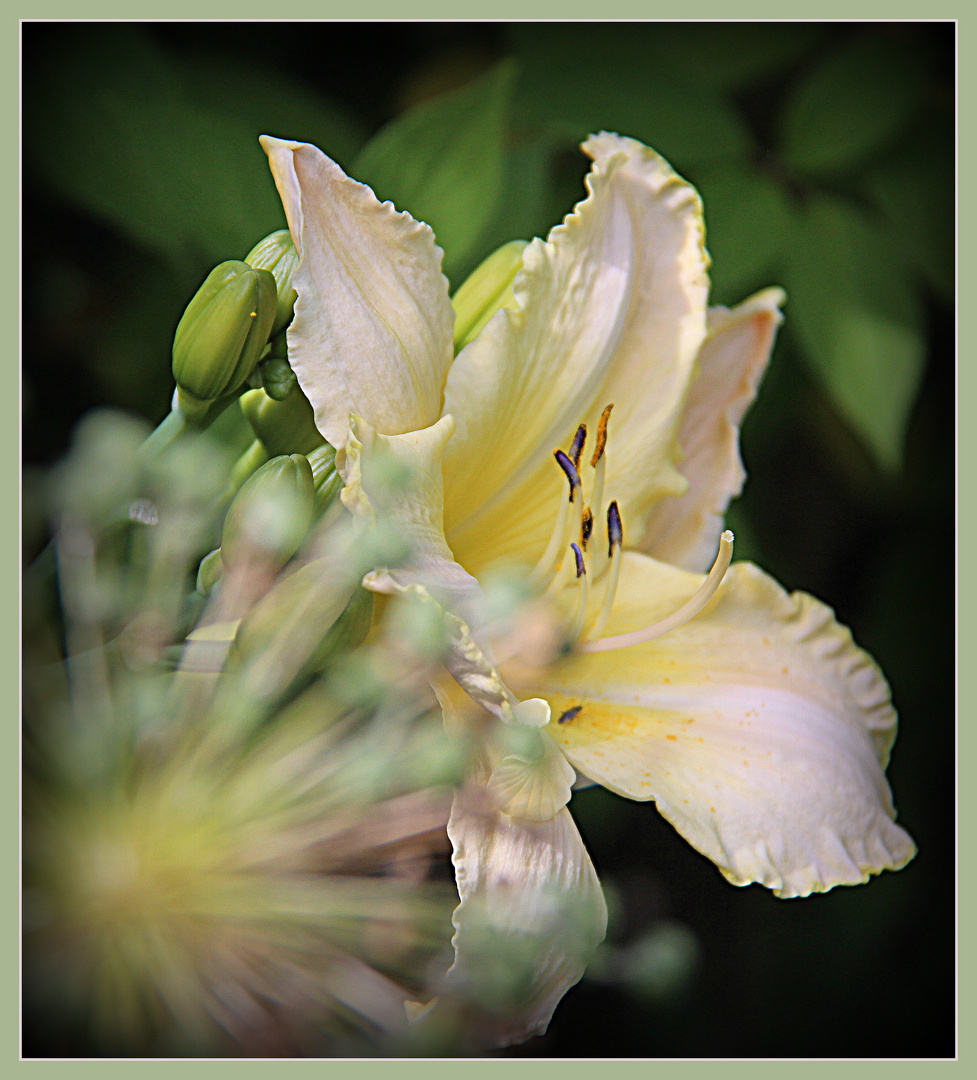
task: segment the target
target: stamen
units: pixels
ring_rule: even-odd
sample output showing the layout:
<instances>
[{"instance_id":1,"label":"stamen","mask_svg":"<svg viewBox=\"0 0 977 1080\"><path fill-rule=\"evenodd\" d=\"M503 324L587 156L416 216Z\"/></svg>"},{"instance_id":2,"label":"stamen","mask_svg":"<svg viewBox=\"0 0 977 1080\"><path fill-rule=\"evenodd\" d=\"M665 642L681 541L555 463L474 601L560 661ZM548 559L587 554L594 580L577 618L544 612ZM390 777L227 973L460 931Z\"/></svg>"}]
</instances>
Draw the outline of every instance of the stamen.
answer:
<instances>
[{"instance_id":1,"label":"stamen","mask_svg":"<svg viewBox=\"0 0 977 1080\"><path fill-rule=\"evenodd\" d=\"M583 512L581 526L581 548L586 552L588 543L592 533L594 517L590 507L586 507Z\"/></svg>"},{"instance_id":2,"label":"stamen","mask_svg":"<svg viewBox=\"0 0 977 1080\"><path fill-rule=\"evenodd\" d=\"M611 403L604 409L598 422L598 426L595 450L591 460L591 467L595 468L603 455L606 443L608 422L611 411L615 403Z\"/></svg>"},{"instance_id":3,"label":"stamen","mask_svg":"<svg viewBox=\"0 0 977 1080\"><path fill-rule=\"evenodd\" d=\"M558 724L564 724L569 722L575 718L581 711L583 707L582 705L578 705L563 711L557 721Z\"/></svg>"},{"instance_id":4,"label":"stamen","mask_svg":"<svg viewBox=\"0 0 977 1080\"><path fill-rule=\"evenodd\" d=\"M570 486L569 497L569 502L573 503L576 491L580 489L581 485L580 476L575 464L563 451L559 449L553 452L557 462L567 477Z\"/></svg>"},{"instance_id":5,"label":"stamen","mask_svg":"<svg viewBox=\"0 0 977 1080\"><path fill-rule=\"evenodd\" d=\"M734 534L727 529L722 535L716 560L705 580L693 596L673 614L658 622L642 629L625 634L586 642L578 647L580 652L597 652L614 650L646 642L662 636L680 627L698 615L715 594L731 562Z\"/></svg>"},{"instance_id":6,"label":"stamen","mask_svg":"<svg viewBox=\"0 0 977 1080\"><path fill-rule=\"evenodd\" d=\"M603 631L609 618L616 595L622 558L623 529L619 511L616 501L612 501L608 509L607 517L608 555L610 562L607 587L601 609L595 622L589 633L594 639L598 638Z\"/></svg>"},{"instance_id":7,"label":"stamen","mask_svg":"<svg viewBox=\"0 0 977 1080\"><path fill-rule=\"evenodd\" d=\"M569 630L570 641L576 641L580 636L586 617L586 612L589 600L589 578L586 572L586 567L582 552L577 544L571 544L570 546L574 554L576 569L576 575L580 588L576 609Z\"/></svg>"},{"instance_id":8,"label":"stamen","mask_svg":"<svg viewBox=\"0 0 977 1080\"><path fill-rule=\"evenodd\" d=\"M609 544L608 555L609 559L613 554L615 547L620 547L623 542L623 528L618 506L616 500L613 500L608 509L607 522L608 540Z\"/></svg>"},{"instance_id":9,"label":"stamen","mask_svg":"<svg viewBox=\"0 0 977 1080\"><path fill-rule=\"evenodd\" d=\"M601 415L598 425L595 450L591 460L591 466L596 470L590 500L590 504L597 514L601 514L606 465L605 449L607 438L607 431L609 416L614 406L613 402L605 408Z\"/></svg>"},{"instance_id":10,"label":"stamen","mask_svg":"<svg viewBox=\"0 0 977 1080\"><path fill-rule=\"evenodd\" d=\"M575 467L579 470L581 456L587 433L587 429L585 424L581 424L578 428L571 445L570 452L570 456L573 461Z\"/></svg>"},{"instance_id":11,"label":"stamen","mask_svg":"<svg viewBox=\"0 0 977 1080\"><path fill-rule=\"evenodd\" d=\"M561 500L554 529L546 548L530 575L531 579L539 584L551 570L554 562L560 552L566 549L572 525L569 519L569 506L574 500L575 490L580 487L580 476L572 462L562 450L558 450L553 453L557 462L566 475L570 484L570 494L568 502Z\"/></svg>"}]
</instances>

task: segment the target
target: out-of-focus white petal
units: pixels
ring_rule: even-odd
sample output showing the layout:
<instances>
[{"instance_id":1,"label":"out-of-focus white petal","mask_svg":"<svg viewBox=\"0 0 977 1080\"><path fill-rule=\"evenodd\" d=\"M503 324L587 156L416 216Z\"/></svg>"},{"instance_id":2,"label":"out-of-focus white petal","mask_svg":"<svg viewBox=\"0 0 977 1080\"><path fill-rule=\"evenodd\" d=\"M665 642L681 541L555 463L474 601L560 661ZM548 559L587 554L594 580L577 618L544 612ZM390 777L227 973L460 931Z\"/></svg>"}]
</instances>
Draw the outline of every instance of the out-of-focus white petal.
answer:
<instances>
[{"instance_id":1,"label":"out-of-focus white petal","mask_svg":"<svg viewBox=\"0 0 977 1080\"><path fill-rule=\"evenodd\" d=\"M898 826L884 772L897 724L887 684L877 667L825 605L802 593L788 594L750 563L733 565L712 601L695 619L662 638L616 651L578 655L544 672L529 690L548 699L555 713L581 704L573 719L552 731L572 765L610 789L635 799L654 799L661 813L735 885L759 881L782 896L798 896L867 880L871 874L905 865L916 852L911 838ZM607 629L608 637L649 624L677 609L697 588L702 578L631 552L624 559L618 600Z\"/></svg>"},{"instance_id":2,"label":"out-of-focus white petal","mask_svg":"<svg viewBox=\"0 0 977 1080\"><path fill-rule=\"evenodd\" d=\"M678 440L682 458L680 470L689 482L689 490L683 496L663 498L652 511L642 544L631 543L657 558L689 570L706 571L715 556L728 502L741 492L745 474L739 454L739 424L753 400L770 355L785 296L777 287L763 290L732 310L720 307L709 310L709 335L700 350L696 372L682 419Z\"/></svg>"},{"instance_id":3,"label":"out-of-focus white petal","mask_svg":"<svg viewBox=\"0 0 977 1080\"><path fill-rule=\"evenodd\" d=\"M500 310L456 359L445 387L445 410L456 416L459 430L445 451L446 537L458 560L477 574L492 561L507 556L534 562L545 548L565 485L552 459L553 449L567 446L581 420L593 430L606 403L615 402L608 456L607 489L620 503L626 520L640 520L653 498L684 491L684 481L673 466L675 436L694 361L706 329L706 260L698 195L656 154L632 140L604 134L583 146L596 161L586 183L590 194L544 241L536 240L523 253L523 268L515 280L513 308Z\"/></svg>"},{"instance_id":4,"label":"out-of-focus white petal","mask_svg":"<svg viewBox=\"0 0 977 1080\"><path fill-rule=\"evenodd\" d=\"M453 916L455 960L445 980L449 990L476 1006L481 1037L487 1045L505 1046L544 1032L560 999L580 978L606 930L607 910L595 871L568 810L563 809L551 820L539 823L516 820L494 809L483 788L473 785L457 794L448 826L460 900Z\"/></svg>"},{"instance_id":5,"label":"out-of-focus white petal","mask_svg":"<svg viewBox=\"0 0 977 1080\"><path fill-rule=\"evenodd\" d=\"M441 412L443 381L453 357L453 311L449 302L447 281L441 273L441 252L429 227L377 200L371 189L347 176L337 164L312 145L263 136L260 141L268 156L300 261L292 283L298 295L294 318L288 332L289 360L301 387L314 407L317 428L337 448L346 444L349 413L357 413L385 434L398 434L432 425Z\"/></svg>"}]
</instances>

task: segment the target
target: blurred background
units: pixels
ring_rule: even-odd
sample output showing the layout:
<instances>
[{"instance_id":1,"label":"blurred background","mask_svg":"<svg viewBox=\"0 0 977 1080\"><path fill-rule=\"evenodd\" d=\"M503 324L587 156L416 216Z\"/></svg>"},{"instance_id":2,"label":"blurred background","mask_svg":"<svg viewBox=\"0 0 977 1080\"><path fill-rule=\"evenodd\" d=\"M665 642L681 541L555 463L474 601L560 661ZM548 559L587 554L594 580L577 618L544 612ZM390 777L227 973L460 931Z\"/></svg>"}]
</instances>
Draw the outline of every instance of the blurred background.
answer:
<instances>
[{"instance_id":1,"label":"blurred background","mask_svg":"<svg viewBox=\"0 0 977 1080\"><path fill-rule=\"evenodd\" d=\"M634 136L661 152L703 195L715 303L733 304L765 285L783 285L789 298L773 361L741 436L749 483L730 513L739 558L753 558L789 589L801 588L828 602L885 669L902 722L889 774L900 818L921 849L907 870L810 900L781 902L757 886L735 890L648 806L626 802L598 788L575 795L573 809L613 908L607 945L587 978L565 997L546 1036L505 1052L518 1057L940 1057L954 1054L955 859L954 646L955 27L950 23L200 23L23 25L24 299L23 426L25 558L46 542L33 481L65 452L76 420L97 404L122 407L156 424L169 408L171 338L184 306L214 264L243 254L285 220L256 136L263 133L315 142L356 177L435 227L453 287L500 242L544 234L583 196L581 139L602 128Z\"/></svg>"}]
</instances>

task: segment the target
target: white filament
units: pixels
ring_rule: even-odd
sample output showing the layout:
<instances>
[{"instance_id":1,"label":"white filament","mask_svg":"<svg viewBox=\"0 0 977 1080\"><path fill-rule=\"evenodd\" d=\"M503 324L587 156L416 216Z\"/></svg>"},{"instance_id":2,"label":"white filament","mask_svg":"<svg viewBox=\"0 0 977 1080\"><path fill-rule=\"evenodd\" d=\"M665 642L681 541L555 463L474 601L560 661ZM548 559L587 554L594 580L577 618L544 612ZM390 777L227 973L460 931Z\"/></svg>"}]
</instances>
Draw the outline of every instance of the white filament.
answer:
<instances>
[{"instance_id":1,"label":"white filament","mask_svg":"<svg viewBox=\"0 0 977 1080\"><path fill-rule=\"evenodd\" d=\"M577 602L568 633L570 641L575 641L580 637L586 617L589 600L589 575L585 572L577 578L579 588Z\"/></svg>"},{"instance_id":2,"label":"white filament","mask_svg":"<svg viewBox=\"0 0 977 1080\"><path fill-rule=\"evenodd\" d=\"M598 639L605 627L611 612L615 598L619 579L622 559L622 545L618 543L613 546L610 558L609 579L601 609L594 623L589 632L589 636L594 639Z\"/></svg>"}]
</instances>

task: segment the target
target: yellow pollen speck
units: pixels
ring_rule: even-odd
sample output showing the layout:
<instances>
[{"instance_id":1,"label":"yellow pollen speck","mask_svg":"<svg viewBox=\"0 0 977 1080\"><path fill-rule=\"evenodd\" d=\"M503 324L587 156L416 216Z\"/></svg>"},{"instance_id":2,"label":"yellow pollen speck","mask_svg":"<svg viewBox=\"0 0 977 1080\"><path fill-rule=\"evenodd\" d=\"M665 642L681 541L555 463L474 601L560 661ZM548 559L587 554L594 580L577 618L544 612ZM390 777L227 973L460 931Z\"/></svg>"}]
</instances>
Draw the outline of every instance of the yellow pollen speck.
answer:
<instances>
[{"instance_id":1,"label":"yellow pollen speck","mask_svg":"<svg viewBox=\"0 0 977 1080\"><path fill-rule=\"evenodd\" d=\"M666 736L667 740L671 741L675 741L677 739L677 735L670 734Z\"/></svg>"},{"instance_id":2,"label":"yellow pollen speck","mask_svg":"<svg viewBox=\"0 0 977 1080\"><path fill-rule=\"evenodd\" d=\"M257 311L253 311L249 313L250 317L254 318L257 317Z\"/></svg>"}]
</instances>

